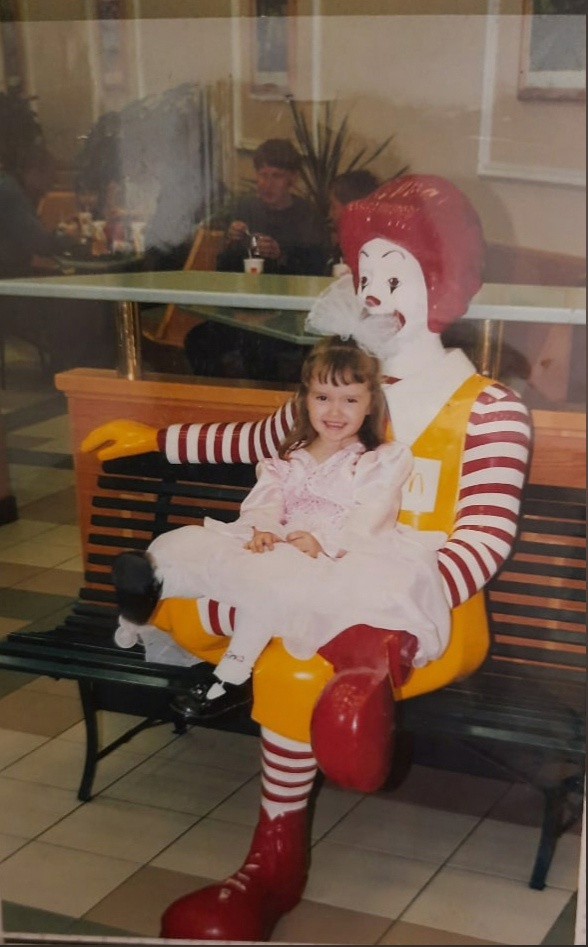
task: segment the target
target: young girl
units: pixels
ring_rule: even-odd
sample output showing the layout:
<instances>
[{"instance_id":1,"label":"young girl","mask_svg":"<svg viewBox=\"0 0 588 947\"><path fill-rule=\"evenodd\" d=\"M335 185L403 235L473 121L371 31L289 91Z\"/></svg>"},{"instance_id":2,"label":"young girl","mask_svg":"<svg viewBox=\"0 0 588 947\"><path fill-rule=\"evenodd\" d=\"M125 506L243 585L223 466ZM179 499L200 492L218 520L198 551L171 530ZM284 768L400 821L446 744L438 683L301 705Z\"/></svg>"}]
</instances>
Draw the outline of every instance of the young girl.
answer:
<instances>
[{"instance_id":1,"label":"young girl","mask_svg":"<svg viewBox=\"0 0 588 947\"><path fill-rule=\"evenodd\" d=\"M228 524L207 518L202 526L183 527L158 537L145 553L121 553L112 570L123 618L116 638L121 646L131 646L137 639L136 623L146 622L160 597L196 598L205 595L236 607L235 628L230 645L214 672L217 681L205 695L207 705L248 680L256 660L273 635L279 635L289 653L305 660L344 629L358 623L411 632L419 641L414 663L420 666L442 654L449 635L449 609L444 596L435 553L415 530L397 525L402 486L412 469L411 450L397 442L383 443L386 407L379 381L378 362L352 341L336 336L319 341L305 361L297 397L296 424L283 443L278 456L259 463L257 483L243 503L238 521Z\"/></svg>"}]
</instances>

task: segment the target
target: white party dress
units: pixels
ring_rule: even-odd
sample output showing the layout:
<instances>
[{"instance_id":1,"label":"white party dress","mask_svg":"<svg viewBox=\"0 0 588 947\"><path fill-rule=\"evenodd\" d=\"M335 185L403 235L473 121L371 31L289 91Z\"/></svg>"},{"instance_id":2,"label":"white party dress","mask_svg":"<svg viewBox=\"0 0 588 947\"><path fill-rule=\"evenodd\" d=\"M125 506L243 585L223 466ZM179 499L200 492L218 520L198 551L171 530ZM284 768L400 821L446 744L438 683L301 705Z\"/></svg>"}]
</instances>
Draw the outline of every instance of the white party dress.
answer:
<instances>
[{"instance_id":1,"label":"white party dress","mask_svg":"<svg viewBox=\"0 0 588 947\"><path fill-rule=\"evenodd\" d=\"M162 597L209 597L251 614L269 630L269 635L281 637L287 650L296 658L306 659L343 630L358 623L393 630L407 630L418 638L419 646L413 663L419 667L440 656L448 643L450 620L435 551L417 531L397 524L402 485L412 468L412 454L407 447L395 441L368 452L359 442L349 445L319 464L305 448L295 450L286 461L275 457L258 464L258 480L243 504L238 520L229 525L207 517L203 527L183 527L161 536L149 546L158 574L164 581ZM253 536L253 528L274 533L284 541L291 531L310 531L325 551L313 559L285 541L276 543L273 550L258 555L242 547Z\"/></svg>"}]
</instances>

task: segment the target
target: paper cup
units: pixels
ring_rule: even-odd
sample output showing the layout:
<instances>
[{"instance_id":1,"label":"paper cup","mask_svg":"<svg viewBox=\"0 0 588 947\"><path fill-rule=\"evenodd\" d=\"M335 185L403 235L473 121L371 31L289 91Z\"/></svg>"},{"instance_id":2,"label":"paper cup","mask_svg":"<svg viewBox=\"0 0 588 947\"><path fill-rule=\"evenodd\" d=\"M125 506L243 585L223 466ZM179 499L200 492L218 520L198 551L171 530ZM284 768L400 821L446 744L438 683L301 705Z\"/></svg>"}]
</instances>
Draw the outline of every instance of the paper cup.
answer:
<instances>
[{"instance_id":1,"label":"paper cup","mask_svg":"<svg viewBox=\"0 0 588 947\"><path fill-rule=\"evenodd\" d=\"M146 222L133 222L131 225L131 232L134 252L139 255L142 255L145 251L145 234Z\"/></svg>"},{"instance_id":2,"label":"paper cup","mask_svg":"<svg viewBox=\"0 0 588 947\"><path fill-rule=\"evenodd\" d=\"M338 263L333 265L332 270L332 276L335 278L339 278L351 272L351 270L347 264L343 263Z\"/></svg>"},{"instance_id":3,"label":"paper cup","mask_svg":"<svg viewBox=\"0 0 588 947\"><path fill-rule=\"evenodd\" d=\"M98 256L105 254L108 248L105 229L106 225L106 220L93 220L92 235L92 254Z\"/></svg>"},{"instance_id":4,"label":"paper cup","mask_svg":"<svg viewBox=\"0 0 588 947\"><path fill-rule=\"evenodd\" d=\"M93 229L93 220L91 212L80 212L78 215L78 219L81 237L88 238L92 237Z\"/></svg>"},{"instance_id":5,"label":"paper cup","mask_svg":"<svg viewBox=\"0 0 588 947\"><path fill-rule=\"evenodd\" d=\"M254 257L252 258L244 258L244 272L254 274L259 274L263 273L264 265L264 260L261 258Z\"/></svg>"},{"instance_id":6,"label":"paper cup","mask_svg":"<svg viewBox=\"0 0 588 947\"><path fill-rule=\"evenodd\" d=\"M92 236L95 240L102 241L100 242L106 241L106 232L105 234L106 220L94 220L92 228Z\"/></svg>"}]
</instances>

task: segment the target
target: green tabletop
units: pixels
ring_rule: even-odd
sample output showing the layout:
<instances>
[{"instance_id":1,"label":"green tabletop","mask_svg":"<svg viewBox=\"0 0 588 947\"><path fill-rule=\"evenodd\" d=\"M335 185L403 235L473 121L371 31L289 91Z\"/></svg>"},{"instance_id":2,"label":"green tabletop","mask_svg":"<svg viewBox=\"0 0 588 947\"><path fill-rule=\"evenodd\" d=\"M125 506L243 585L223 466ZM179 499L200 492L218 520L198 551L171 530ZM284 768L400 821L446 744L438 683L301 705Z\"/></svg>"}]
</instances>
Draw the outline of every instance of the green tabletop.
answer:
<instances>
[{"instance_id":1,"label":"green tabletop","mask_svg":"<svg viewBox=\"0 0 588 947\"><path fill-rule=\"evenodd\" d=\"M333 281L327 277L315 277L214 272L210 271L163 271L159 272L131 272L0 280L0 295L95 299L144 303L169 303L262 309L309 310L316 297Z\"/></svg>"},{"instance_id":2,"label":"green tabletop","mask_svg":"<svg viewBox=\"0 0 588 947\"><path fill-rule=\"evenodd\" d=\"M305 323L308 313L306 309L301 311L282 309L259 309L231 308L216 306L184 306L183 309L210 320L289 342L298 344L311 346L317 342L317 335L305 332Z\"/></svg>"},{"instance_id":3,"label":"green tabletop","mask_svg":"<svg viewBox=\"0 0 588 947\"><path fill-rule=\"evenodd\" d=\"M330 277L315 277L213 272L209 271L182 271L146 272L133 272L0 280L0 295L97 299L143 303L158 303L243 309L308 311L316 298L332 281ZM474 298L465 316L471 319L584 325L586 320L586 290L582 288L496 284L485 284Z\"/></svg>"}]
</instances>

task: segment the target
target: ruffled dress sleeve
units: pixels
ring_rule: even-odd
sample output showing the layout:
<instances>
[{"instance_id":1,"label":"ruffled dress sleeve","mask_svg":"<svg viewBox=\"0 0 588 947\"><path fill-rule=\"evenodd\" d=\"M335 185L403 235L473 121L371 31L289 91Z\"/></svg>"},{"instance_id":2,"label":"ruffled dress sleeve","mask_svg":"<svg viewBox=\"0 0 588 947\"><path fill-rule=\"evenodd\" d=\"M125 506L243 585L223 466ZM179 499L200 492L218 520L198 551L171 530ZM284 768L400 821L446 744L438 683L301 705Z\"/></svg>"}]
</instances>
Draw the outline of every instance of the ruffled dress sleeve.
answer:
<instances>
[{"instance_id":1,"label":"ruffled dress sleeve","mask_svg":"<svg viewBox=\"0 0 588 947\"><path fill-rule=\"evenodd\" d=\"M387 536L394 530L401 505L401 489L413 467L413 455L406 445L396 442L382 445L375 450L367 452L360 457L355 468L353 501L339 537L342 552L348 552L355 549L369 551L370 545Z\"/></svg>"},{"instance_id":2,"label":"ruffled dress sleeve","mask_svg":"<svg viewBox=\"0 0 588 947\"><path fill-rule=\"evenodd\" d=\"M231 535L245 543L252 538L254 528L260 531L269 531L284 539L287 531L285 527L285 509L283 483L283 465L287 463L275 457L259 463L257 467L257 481L242 504L239 517L234 523L224 523L208 517L204 521L205 528Z\"/></svg>"}]
</instances>

